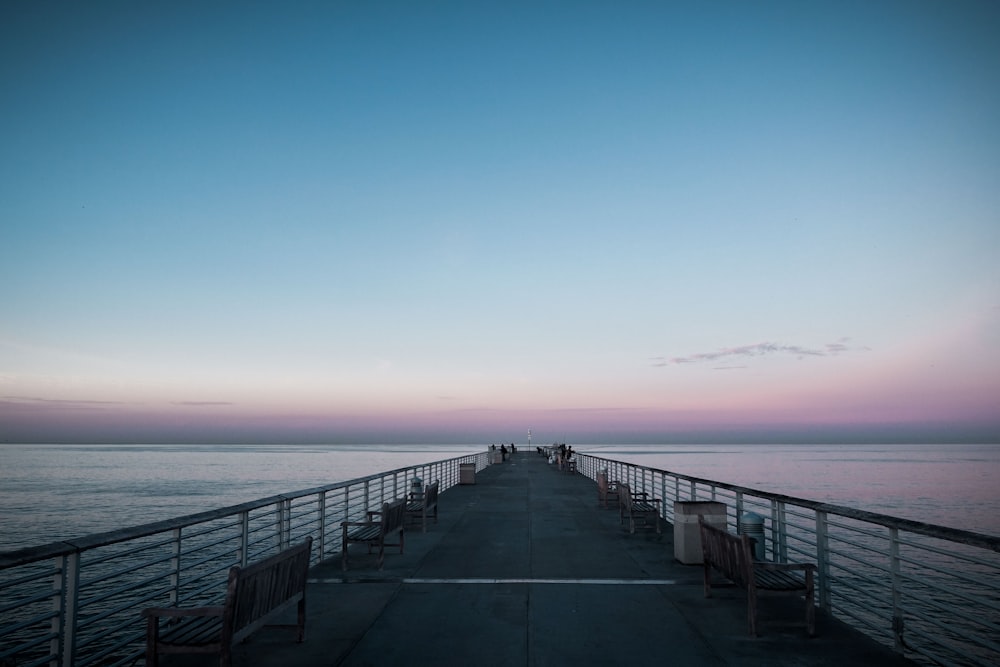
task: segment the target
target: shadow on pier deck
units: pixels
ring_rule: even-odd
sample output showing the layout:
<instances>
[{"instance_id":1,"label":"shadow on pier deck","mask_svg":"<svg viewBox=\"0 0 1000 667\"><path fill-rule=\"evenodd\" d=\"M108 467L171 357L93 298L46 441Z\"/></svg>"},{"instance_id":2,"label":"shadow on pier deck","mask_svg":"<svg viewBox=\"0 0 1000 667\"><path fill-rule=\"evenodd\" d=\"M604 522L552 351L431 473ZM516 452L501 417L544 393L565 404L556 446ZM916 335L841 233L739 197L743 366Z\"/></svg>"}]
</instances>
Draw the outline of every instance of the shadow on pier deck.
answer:
<instances>
[{"instance_id":1,"label":"shadow on pier deck","mask_svg":"<svg viewBox=\"0 0 1000 667\"><path fill-rule=\"evenodd\" d=\"M388 548L384 571L375 570L375 557L352 547L351 570L342 573L339 558L316 566L309 575L307 641L297 645L286 630L263 629L234 651L236 666L391 665L573 665L577 667L604 664L740 665L911 665L897 654L817 611L817 638L805 636L802 602L784 597L759 600L760 638L747 636L745 593L737 588L713 587L713 599L704 599L700 566L682 565L673 559L673 531L666 525L660 535L648 529L631 535L619 525L617 509L600 509L595 484L584 476L559 472L531 450L478 473L476 485L454 487L440 496L440 521L424 534L417 527L407 531L405 554ZM164 656L163 665L217 664L217 658Z\"/></svg>"}]
</instances>

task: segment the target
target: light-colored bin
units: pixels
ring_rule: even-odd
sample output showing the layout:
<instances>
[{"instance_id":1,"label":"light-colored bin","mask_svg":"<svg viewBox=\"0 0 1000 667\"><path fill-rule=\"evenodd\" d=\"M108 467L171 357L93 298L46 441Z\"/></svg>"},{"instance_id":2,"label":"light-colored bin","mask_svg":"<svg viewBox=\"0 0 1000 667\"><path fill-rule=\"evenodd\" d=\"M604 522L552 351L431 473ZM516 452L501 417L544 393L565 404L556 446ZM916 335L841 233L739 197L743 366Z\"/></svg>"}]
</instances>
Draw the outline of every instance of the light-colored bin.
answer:
<instances>
[{"instance_id":1,"label":"light-colored bin","mask_svg":"<svg viewBox=\"0 0 1000 667\"><path fill-rule=\"evenodd\" d=\"M461 485L476 484L476 463L460 463L459 466L460 477L459 482Z\"/></svg>"},{"instance_id":2,"label":"light-colored bin","mask_svg":"<svg viewBox=\"0 0 1000 667\"><path fill-rule=\"evenodd\" d=\"M722 530L727 530L726 504L720 502L710 501L674 501L674 557L683 564L703 564L703 558L700 533L698 521L699 516L703 516L707 524Z\"/></svg>"}]
</instances>

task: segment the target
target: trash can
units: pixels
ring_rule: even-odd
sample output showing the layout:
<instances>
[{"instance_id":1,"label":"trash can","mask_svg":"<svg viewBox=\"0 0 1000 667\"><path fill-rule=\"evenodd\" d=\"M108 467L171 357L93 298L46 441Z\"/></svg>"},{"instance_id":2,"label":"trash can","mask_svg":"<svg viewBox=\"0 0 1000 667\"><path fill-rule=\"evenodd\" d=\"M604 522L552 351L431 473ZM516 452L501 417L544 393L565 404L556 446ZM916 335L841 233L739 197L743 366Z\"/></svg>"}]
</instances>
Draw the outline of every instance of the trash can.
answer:
<instances>
[{"instance_id":1,"label":"trash can","mask_svg":"<svg viewBox=\"0 0 1000 667\"><path fill-rule=\"evenodd\" d=\"M699 526L698 522L699 516L703 516L707 524L722 530L727 530L726 507L724 503L711 501L674 501L674 557L683 564L703 564L703 558Z\"/></svg>"},{"instance_id":2,"label":"trash can","mask_svg":"<svg viewBox=\"0 0 1000 667\"><path fill-rule=\"evenodd\" d=\"M764 523L764 517L754 512L747 512L741 517L739 533L747 535L751 540L753 547L754 555L754 559L758 561L766 561Z\"/></svg>"},{"instance_id":3,"label":"trash can","mask_svg":"<svg viewBox=\"0 0 1000 667\"><path fill-rule=\"evenodd\" d=\"M459 483L463 485L471 484L475 484L476 468L476 463L459 463L460 477Z\"/></svg>"}]
</instances>

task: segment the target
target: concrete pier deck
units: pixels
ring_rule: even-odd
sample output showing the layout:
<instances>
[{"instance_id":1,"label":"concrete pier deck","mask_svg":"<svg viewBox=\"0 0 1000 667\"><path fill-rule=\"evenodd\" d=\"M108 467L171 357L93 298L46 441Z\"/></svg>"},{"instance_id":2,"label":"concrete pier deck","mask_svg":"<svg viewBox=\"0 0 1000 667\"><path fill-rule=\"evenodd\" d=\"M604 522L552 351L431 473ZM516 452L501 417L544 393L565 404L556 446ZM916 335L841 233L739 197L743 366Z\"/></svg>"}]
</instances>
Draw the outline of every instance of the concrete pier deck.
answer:
<instances>
[{"instance_id":1,"label":"concrete pier deck","mask_svg":"<svg viewBox=\"0 0 1000 667\"><path fill-rule=\"evenodd\" d=\"M747 636L745 592L733 587L716 587L712 599L703 597L701 566L683 565L674 559L672 527L664 523L661 534L644 528L631 535L619 523L617 508L600 509L594 482L580 475L560 472L531 450L478 473L477 484L453 487L440 495L440 520L423 534L417 526L406 532L404 555L390 547L382 572L375 569L375 557L352 545L349 571L342 572L339 558L313 568L308 588L307 639L298 645L286 630L268 628L259 632L234 651L235 666L393 665L522 665L534 667L645 664L676 665L773 665L778 666L909 665L914 664L817 610L817 637L806 637L802 601L785 597L763 597L759 602L759 638ZM210 658L164 656L163 665L218 664Z\"/></svg>"}]
</instances>

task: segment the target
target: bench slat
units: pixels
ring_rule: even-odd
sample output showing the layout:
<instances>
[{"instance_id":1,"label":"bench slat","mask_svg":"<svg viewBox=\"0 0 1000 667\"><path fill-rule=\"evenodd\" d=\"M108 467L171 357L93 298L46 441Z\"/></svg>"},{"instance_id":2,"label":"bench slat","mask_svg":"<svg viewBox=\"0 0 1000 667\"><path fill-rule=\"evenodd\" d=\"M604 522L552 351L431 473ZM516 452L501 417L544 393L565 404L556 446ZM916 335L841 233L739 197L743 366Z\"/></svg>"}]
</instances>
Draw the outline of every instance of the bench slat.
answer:
<instances>
[{"instance_id":1,"label":"bench slat","mask_svg":"<svg viewBox=\"0 0 1000 667\"><path fill-rule=\"evenodd\" d=\"M354 541L365 541L378 538L381 533L381 528L377 525L367 526L357 528L348 532L348 539Z\"/></svg>"},{"instance_id":2,"label":"bench slat","mask_svg":"<svg viewBox=\"0 0 1000 667\"><path fill-rule=\"evenodd\" d=\"M806 584L805 580L789 572L785 571L755 568L754 575L758 588L771 590L792 591L806 591Z\"/></svg>"},{"instance_id":3,"label":"bench slat","mask_svg":"<svg viewBox=\"0 0 1000 667\"><path fill-rule=\"evenodd\" d=\"M219 642L221 637L222 617L191 617L183 620L179 623L166 626L165 630L161 632L159 641L164 644L196 646Z\"/></svg>"}]
</instances>

